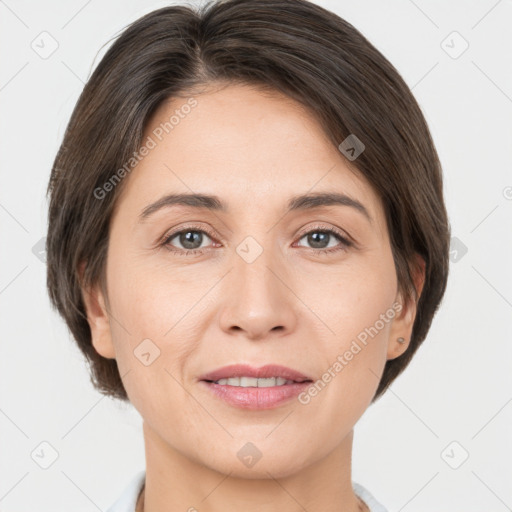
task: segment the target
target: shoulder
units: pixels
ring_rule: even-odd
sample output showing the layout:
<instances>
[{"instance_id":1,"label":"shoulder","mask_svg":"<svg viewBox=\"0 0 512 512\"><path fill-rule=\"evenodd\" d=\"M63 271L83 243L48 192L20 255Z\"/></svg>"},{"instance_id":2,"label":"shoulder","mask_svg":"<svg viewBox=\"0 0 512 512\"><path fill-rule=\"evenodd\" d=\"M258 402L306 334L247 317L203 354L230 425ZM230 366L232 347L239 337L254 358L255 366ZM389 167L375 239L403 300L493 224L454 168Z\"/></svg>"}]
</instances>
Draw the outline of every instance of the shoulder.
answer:
<instances>
[{"instance_id":1,"label":"shoulder","mask_svg":"<svg viewBox=\"0 0 512 512\"><path fill-rule=\"evenodd\" d=\"M365 502L370 510L370 512L388 512L386 508L380 503L376 499L367 489L360 484L356 483L357 482L352 482L352 484L355 494Z\"/></svg>"},{"instance_id":2,"label":"shoulder","mask_svg":"<svg viewBox=\"0 0 512 512\"><path fill-rule=\"evenodd\" d=\"M107 510L107 512L135 512L136 502L145 480L145 470L141 470L136 474L125 488L120 496Z\"/></svg>"}]
</instances>

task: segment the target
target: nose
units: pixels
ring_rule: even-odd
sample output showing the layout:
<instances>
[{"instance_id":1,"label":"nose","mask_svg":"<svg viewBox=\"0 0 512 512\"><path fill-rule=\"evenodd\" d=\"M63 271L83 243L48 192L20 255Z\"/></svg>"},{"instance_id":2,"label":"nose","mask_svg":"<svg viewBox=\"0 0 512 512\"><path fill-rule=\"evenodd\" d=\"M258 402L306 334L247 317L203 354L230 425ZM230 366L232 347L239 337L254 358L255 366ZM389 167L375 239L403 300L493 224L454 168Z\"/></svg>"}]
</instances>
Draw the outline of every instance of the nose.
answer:
<instances>
[{"instance_id":1,"label":"nose","mask_svg":"<svg viewBox=\"0 0 512 512\"><path fill-rule=\"evenodd\" d=\"M221 329L231 335L237 334L253 341L288 335L295 329L299 312L300 302L293 293L293 285L290 281L291 277L284 267L266 248L256 259L250 263L236 253L233 259L234 267L224 281L224 294L225 300L220 316Z\"/></svg>"}]
</instances>

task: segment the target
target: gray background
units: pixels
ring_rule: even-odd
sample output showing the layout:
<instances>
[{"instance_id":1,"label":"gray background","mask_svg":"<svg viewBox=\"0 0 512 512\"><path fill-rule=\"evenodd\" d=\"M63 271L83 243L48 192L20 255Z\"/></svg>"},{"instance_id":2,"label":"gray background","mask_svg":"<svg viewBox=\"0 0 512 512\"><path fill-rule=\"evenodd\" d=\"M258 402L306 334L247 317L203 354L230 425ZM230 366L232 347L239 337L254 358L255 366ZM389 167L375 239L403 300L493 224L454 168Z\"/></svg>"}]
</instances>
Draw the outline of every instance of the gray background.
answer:
<instances>
[{"instance_id":1,"label":"gray background","mask_svg":"<svg viewBox=\"0 0 512 512\"><path fill-rule=\"evenodd\" d=\"M463 510L467 512L500 512L512 509L511 433L512 407L512 315L512 122L512 1L326 1L316 1L351 22L397 67L417 98L429 124L443 164L446 200L453 232L451 271L446 295L426 341L407 370L375 405L369 408L356 427L352 479L364 485L392 511ZM120 30L143 14L171 2L100 0L46 1L0 0L0 130L1 159L0 218L1 233L0 298L1 323L0 364L0 509L4 511L103 511L120 495L135 472L145 467L140 415L133 408L101 396L91 386L86 367L62 320L50 309L45 287L45 267L37 248L46 231L46 188L51 165L73 108L85 81L106 50L103 46ZM58 453L57 460L45 470L40 466L51 463L52 449Z\"/></svg>"}]
</instances>

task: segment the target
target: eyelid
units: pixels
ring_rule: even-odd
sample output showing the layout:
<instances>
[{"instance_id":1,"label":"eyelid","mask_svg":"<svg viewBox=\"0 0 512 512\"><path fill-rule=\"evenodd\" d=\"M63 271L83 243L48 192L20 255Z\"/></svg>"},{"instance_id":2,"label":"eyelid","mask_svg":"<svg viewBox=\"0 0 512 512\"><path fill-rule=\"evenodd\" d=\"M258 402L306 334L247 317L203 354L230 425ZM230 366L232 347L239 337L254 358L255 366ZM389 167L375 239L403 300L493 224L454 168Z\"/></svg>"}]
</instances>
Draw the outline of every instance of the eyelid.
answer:
<instances>
[{"instance_id":1,"label":"eyelid","mask_svg":"<svg viewBox=\"0 0 512 512\"><path fill-rule=\"evenodd\" d=\"M328 231L333 232L342 238L345 238L347 241L355 244L355 242L349 234L342 230L336 227L320 223L312 226L309 226L303 229L299 232L298 237L301 238L312 231Z\"/></svg>"}]
</instances>

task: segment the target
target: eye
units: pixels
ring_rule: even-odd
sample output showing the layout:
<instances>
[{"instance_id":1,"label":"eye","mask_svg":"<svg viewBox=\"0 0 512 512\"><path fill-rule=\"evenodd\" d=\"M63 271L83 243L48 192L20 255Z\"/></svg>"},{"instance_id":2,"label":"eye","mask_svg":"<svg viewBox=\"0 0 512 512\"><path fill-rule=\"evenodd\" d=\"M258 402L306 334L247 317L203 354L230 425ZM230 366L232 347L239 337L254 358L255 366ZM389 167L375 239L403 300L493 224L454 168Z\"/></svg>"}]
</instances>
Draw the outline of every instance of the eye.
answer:
<instances>
[{"instance_id":1,"label":"eye","mask_svg":"<svg viewBox=\"0 0 512 512\"><path fill-rule=\"evenodd\" d=\"M177 254L187 256L199 255L210 248L202 244L213 239L213 235L203 228L196 226L190 226L190 227L176 231L164 236L160 245ZM347 249L355 244L347 238L339 231L330 227L318 226L300 235L299 242L304 238L312 246L311 249L316 253L331 253Z\"/></svg>"},{"instance_id":2,"label":"eye","mask_svg":"<svg viewBox=\"0 0 512 512\"><path fill-rule=\"evenodd\" d=\"M201 245L208 239L212 239L210 234L202 228L192 226L178 231L177 231L165 236L161 245L166 247L170 250L184 255L201 254L207 248ZM177 242L178 247L174 246ZM177 240L173 243L171 242Z\"/></svg>"},{"instance_id":3,"label":"eye","mask_svg":"<svg viewBox=\"0 0 512 512\"><path fill-rule=\"evenodd\" d=\"M326 253L332 253L341 250L345 250L353 245L353 243L339 231L333 228L329 227L318 226L302 235L299 241L305 238L315 251L315 252ZM337 239L342 244L335 244Z\"/></svg>"}]
</instances>

